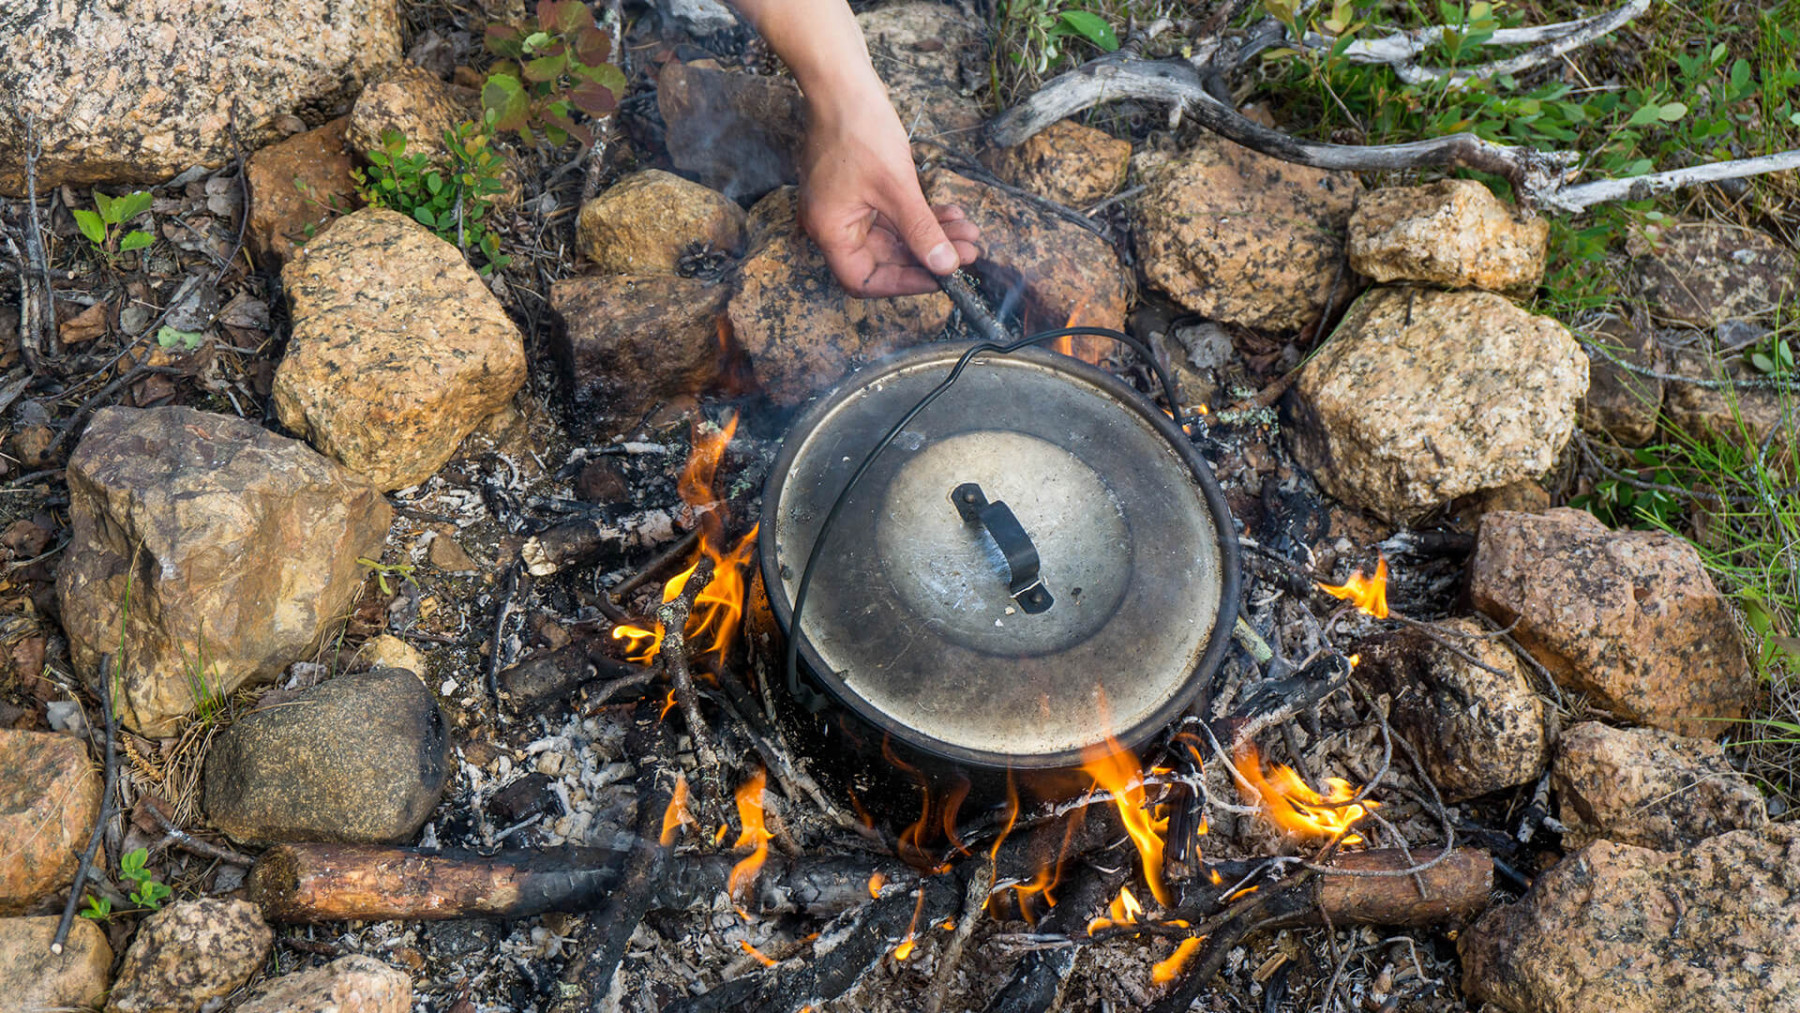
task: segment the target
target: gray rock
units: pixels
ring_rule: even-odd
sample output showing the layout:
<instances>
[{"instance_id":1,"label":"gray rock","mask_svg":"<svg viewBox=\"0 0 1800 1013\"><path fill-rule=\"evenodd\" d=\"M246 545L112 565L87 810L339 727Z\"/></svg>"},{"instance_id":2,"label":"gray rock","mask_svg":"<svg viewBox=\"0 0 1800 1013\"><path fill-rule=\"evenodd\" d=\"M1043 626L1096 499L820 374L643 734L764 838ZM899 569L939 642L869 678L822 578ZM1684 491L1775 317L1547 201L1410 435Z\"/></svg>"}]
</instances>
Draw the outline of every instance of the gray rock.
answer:
<instances>
[{"instance_id":1,"label":"gray rock","mask_svg":"<svg viewBox=\"0 0 1800 1013\"><path fill-rule=\"evenodd\" d=\"M1391 699L1390 719L1395 730L1417 749L1427 771L1447 801L1459 801L1534 780L1548 763L1550 748L1544 703L1533 690L1519 662L1502 642L1486 636L1483 625L1467 618L1444 622L1446 635L1466 653L1504 674L1499 675L1472 664L1442 643L1411 629L1360 641L1354 649L1360 660L1355 676Z\"/></svg>"},{"instance_id":2,"label":"gray rock","mask_svg":"<svg viewBox=\"0 0 1800 1013\"><path fill-rule=\"evenodd\" d=\"M1665 392L1662 380L1633 371L1620 363L1655 372L1665 372L1667 367L1662 347L1653 334L1644 332L1621 317L1609 315L1595 327L1589 339L1603 352L1590 357L1590 385L1580 407L1580 419L1584 429L1604 432L1624 446L1641 446L1654 436Z\"/></svg>"},{"instance_id":3,"label":"gray rock","mask_svg":"<svg viewBox=\"0 0 1800 1013\"><path fill-rule=\"evenodd\" d=\"M253 18L233 4L195 4L186 0L65 0L55 3L9 3L0 7L0 51L15 56L0 63L0 93L21 116L0 116L0 194L22 195L24 120L29 116L45 149L36 176L40 195L62 184L161 181L198 163L217 168L233 157L232 119L247 151L284 136L279 123L297 109L327 113L351 99L365 79L401 58L400 23L395 0L262 0Z\"/></svg>"},{"instance_id":4,"label":"gray rock","mask_svg":"<svg viewBox=\"0 0 1800 1013\"><path fill-rule=\"evenodd\" d=\"M340 958L326 965L285 975L266 983L252 999L238 1008L237 1013L407 1013L412 1007L412 981L408 974L371 957L354 955Z\"/></svg>"},{"instance_id":5,"label":"gray rock","mask_svg":"<svg viewBox=\"0 0 1800 1013\"><path fill-rule=\"evenodd\" d=\"M658 0L656 7L661 14L694 35L702 36L730 30L738 25L738 19L729 7L717 0Z\"/></svg>"},{"instance_id":6,"label":"gray rock","mask_svg":"<svg viewBox=\"0 0 1800 1013\"><path fill-rule=\"evenodd\" d=\"M1689 222L1648 230L1627 247L1632 256L1632 277L1638 294L1649 301L1660 318L1711 328L1730 318L1756 319L1768 316L1800 287L1800 258L1776 240L1756 230L1727 224Z\"/></svg>"},{"instance_id":7,"label":"gray rock","mask_svg":"<svg viewBox=\"0 0 1800 1013\"><path fill-rule=\"evenodd\" d=\"M213 824L240 842L266 844L294 841L400 842L416 834L440 799L448 776L446 726L435 697L413 673L398 669L381 669L334 678L281 703L252 712L215 739L205 770L205 807Z\"/></svg>"},{"instance_id":8,"label":"gray rock","mask_svg":"<svg viewBox=\"0 0 1800 1013\"><path fill-rule=\"evenodd\" d=\"M979 102L963 94L963 64L985 65L984 31L982 24L949 5L933 2L914 2L884 6L856 15L873 63L903 124L914 138L948 144L960 148L972 148L985 117Z\"/></svg>"},{"instance_id":9,"label":"gray rock","mask_svg":"<svg viewBox=\"0 0 1800 1013\"><path fill-rule=\"evenodd\" d=\"M1731 830L1759 828L1768 822L1762 795L1746 778L1731 767L1717 743L1647 728L1618 728L1590 721L1571 728L1560 738L1552 779L1561 801L1561 820L1569 827L1565 847L1578 847L1600 838L1645 847L1674 850Z\"/></svg>"},{"instance_id":10,"label":"gray rock","mask_svg":"<svg viewBox=\"0 0 1800 1013\"><path fill-rule=\"evenodd\" d=\"M272 678L314 648L326 624L345 615L366 573L357 558L379 556L393 512L379 492L304 444L274 434L247 420L178 407L141 410L114 407L96 413L69 461L71 539L58 574L57 592L74 665L92 679L102 654L126 649L122 692L115 701L124 724L145 736L168 735L201 698L217 698L244 684Z\"/></svg>"},{"instance_id":11,"label":"gray rock","mask_svg":"<svg viewBox=\"0 0 1800 1013\"><path fill-rule=\"evenodd\" d=\"M144 920L128 950L107 1004L107 1013L194 1013L210 1000L226 996L245 983L270 951L273 935L256 906L244 900L204 898L171 903Z\"/></svg>"},{"instance_id":12,"label":"gray rock","mask_svg":"<svg viewBox=\"0 0 1800 1013\"><path fill-rule=\"evenodd\" d=\"M1601 841L1567 857L1537 879L1529 893L1517 903L1493 909L1458 938L1465 994L1472 1003L1487 1001L1510 1013L1793 1013L1800 990L1800 824L1774 824L1757 831L1737 831L1708 839L1686 852L1664 852Z\"/></svg>"},{"instance_id":13,"label":"gray rock","mask_svg":"<svg viewBox=\"0 0 1800 1013\"><path fill-rule=\"evenodd\" d=\"M724 363L719 334L733 286L666 274L588 275L559 280L552 285L550 303L564 323L550 338L550 349L563 374L563 382L580 409L582 431L591 439L605 439L635 428L647 412L666 399L702 393L720 380Z\"/></svg>"}]
</instances>

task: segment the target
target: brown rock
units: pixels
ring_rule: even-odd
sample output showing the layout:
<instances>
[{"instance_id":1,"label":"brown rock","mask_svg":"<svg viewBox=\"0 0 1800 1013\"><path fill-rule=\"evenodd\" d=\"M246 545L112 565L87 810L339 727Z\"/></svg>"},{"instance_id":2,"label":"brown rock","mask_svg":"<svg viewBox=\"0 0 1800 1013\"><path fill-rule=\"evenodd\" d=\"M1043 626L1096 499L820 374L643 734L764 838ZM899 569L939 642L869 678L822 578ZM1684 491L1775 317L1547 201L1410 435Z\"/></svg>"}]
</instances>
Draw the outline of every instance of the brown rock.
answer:
<instances>
[{"instance_id":1,"label":"brown rock","mask_svg":"<svg viewBox=\"0 0 1800 1013\"><path fill-rule=\"evenodd\" d=\"M717 70L671 61L658 73L657 106L667 126L665 139L672 161L678 170L697 177L701 183L737 201L756 200L779 186L795 183L806 123L803 103L797 87L790 80Z\"/></svg>"},{"instance_id":2,"label":"brown rock","mask_svg":"<svg viewBox=\"0 0 1800 1013\"><path fill-rule=\"evenodd\" d=\"M260 263L277 272L292 256L296 248L309 240L306 229L313 226L315 235L329 225L333 211L350 211L362 206L350 174L355 164L346 143L347 118L341 117L313 130L303 132L253 153L245 164L252 196L249 244Z\"/></svg>"},{"instance_id":3,"label":"brown rock","mask_svg":"<svg viewBox=\"0 0 1800 1013\"><path fill-rule=\"evenodd\" d=\"M412 984L410 976L371 957L354 955L339 958L323 966L288 974L266 983L254 997L238 1008L237 1013L408 1013L412 1006Z\"/></svg>"},{"instance_id":4,"label":"brown rock","mask_svg":"<svg viewBox=\"0 0 1800 1013\"><path fill-rule=\"evenodd\" d=\"M252 844L310 841L397 843L415 836L441 798L448 776L446 726L435 697L414 672L390 668L336 676L289 699L253 712L216 737L206 759L204 801L209 820L234 839Z\"/></svg>"},{"instance_id":5,"label":"brown rock","mask_svg":"<svg viewBox=\"0 0 1800 1013\"><path fill-rule=\"evenodd\" d=\"M1427 771L1447 801L1460 801L1536 779L1550 758L1543 701L1534 692L1523 668L1505 645L1486 635L1486 628L1472 619L1458 618L1439 625L1462 650L1503 675L1484 670L1437 641L1415 630L1404 630L1358 642L1354 652L1361 658L1354 675L1376 691L1391 697L1390 719L1395 730L1417 749Z\"/></svg>"},{"instance_id":6,"label":"brown rock","mask_svg":"<svg viewBox=\"0 0 1800 1013\"><path fill-rule=\"evenodd\" d=\"M963 94L963 64L985 65L984 28L955 8L932 1L888 5L856 15L873 64L887 88L890 100L911 137L963 149L973 148L985 117L979 102Z\"/></svg>"},{"instance_id":7,"label":"brown rock","mask_svg":"<svg viewBox=\"0 0 1800 1013\"><path fill-rule=\"evenodd\" d=\"M750 212L749 250L739 270L739 288L727 307L738 342L750 357L758 380L774 402L793 406L829 386L857 365L935 337L946 325L951 309L948 297L941 294L865 300L850 297L836 281L822 255L798 225L796 192L785 188L766 197Z\"/></svg>"},{"instance_id":8,"label":"brown rock","mask_svg":"<svg viewBox=\"0 0 1800 1013\"><path fill-rule=\"evenodd\" d=\"M1730 318L1752 319L1770 314L1795 293L1800 277L1800 262L1793 252L1772 238L1753 229L1718 223L1682 223L1662 228L1646 230L1646 236L1631 243L1632 275L1638 294L1651 302L1653 311L1662 318L1712 328Z\"/></svg>"},{"instance_id":9,"label":"brown rock","mask_svg":"<svg viewBox=\"0 0 1800 1013\"><path fill-rule=\"evenodd\" d=\"M77 918L72 924L60 956L49 951L60 918L54 916L24 918L0 918L0 993L6 997L7 1009L27 1011L96 1006L103 1000L108 984L113 955L104 932L92 920Z\"/></svg>"},{"instance_id":10,"label":"brown rock","mask_svg":"<svg viewBox=\"0 0 1800 1013\"><path fill-rule=\"evenodd\" d=\"M326 624L345 615L365 575L356 558L378 556L393 512L380 493L306 446L238 418L174 407L143 410L108 407L95 414L69 463L71 538L58 575L57 594L74 664L92 680L102 653L117 653L122 637L129 664L121 667L124 691L113 700L125 724L145 736L167 736L201 696L220 696L247 682L272 678L313 649Z\"/></svg>"},{"instance_id":11,"label":"brown rock","mask_svg":"<svg viewBox=\"0 0 1800 1013\"><path fill-rule=\"evenodd\" d=\"M972 267L994 288L1003 291L1023 286L1026 331L1077 324L1122 329L1134 293L1131 281L1109 243L1101 237L1030 202L944 169L926 176L926 198L934 204L957 204L980 229L983 255ZM1108 339L1083 337L1075 340L1074 351L1093 362L1119 348Z\"/></svg>"},{"instance_id":12,"label":"brown rock","mask_svg":"<svg viewBox=\"0 0 1800 1013\"><path fill-rule=\"evenodd\" d=\"M356 656L357 662L369 669L393 668L408 671L423 679L428 675L428 666L424 655L405 641L389 634L383 634L367 640L358 650Z\"/></svg>"},{"instance_id":13,"label":"brown rock","mask_svg":"<svg viewBox=\"0 0 1800 1013\"><path fill-rule=\"evenodd\" d=\"M207 1002L230 994L247 981L270 952L273 934L255 905L245 900L204 898L173 902L143 920L128 950L106 1007L107 1013L195 1013Z\"/></svg>"},{"instance_id":14,"label":"brown rock","mask_svg":"<svg viewBox=\"0 0 1800 1013\"><path fill-rule=\"evenodd\" d=\"M1000 179L1076 209L1091 206L1117 191L1126 180L1132 149L1130 142L1070 120L1060 120L1013 148L990 148L983 152L983 161Z\"/></svg>"},{"instance_id":15,"label":"brown rock","mask_svg":"<svg viewBox=\"0 0 1800 1013\"><path fill-rule=\"evenodd\" d=\"M1573 431L1577 401L1587 386L1587 358L1564 326L1549 318L1530 315L1498 295L1481 291L1441 292L1423 289L1385 288L1369 291L1352 306L1326 343L1304 367L1289 399L1295 418L1287 430L1296 455L1325 490L1338 499L1400 523L1410 522L1457 497L1537 476L1548 470Z\"/></svg>"},{"instance_id":16,"label":"brown rock","mask_svg":"<svg viewBox=\"0 0 1800 1013\"><path fill-rule=\"evenodd\" d=\"M1723 436L1743 444L1759 444L1773 433L1777 444L1793 445L1793 424L1788 418L1781 393L1757 388L1714 389L1690 383L1670 382L1665 387L1663 406L1670 426L1696 437ZM1667 349L1670 373L1712 381L1761 379L1742 359L1721 359L1708 350L1692 349Z\"/></svg>"},{"instance_id":17,"label":"brown rock","mask_svg":"<svg viewBox=\"0 0 1800 1013\"><path fill-rule=\"evenodd\" d=\"M455 248L397 212L370 207L336 221L329 233L307 246L282 272L292 308L293 332L272 392L282 423L384 491L411 486L430 478L454 453L460 441L507 403L525 382L526 364L521 336L498 301Z\"/></svg>"},{"instance_id":18,"label":"brown rock","mask_svg":"<svg viewBox=\"0 0 1800 1013\"><path fill-rule=\"evenodd\" d=\"M432 541L428 550L428 557L432 566L442 571L452 573L474 572L478 567L457 541L450 535L440 532Z\"/></svg>"},{"instance_id":19,"label":"brown rock","mask_svg":"<svg viewBox=\"0 0 1800 1013\"><path fill-rule=\"evenodd\" d=\"M1551 508L1552 501L1548 492L1538 481L1524 480L1493 489L1484 490L1456 500L1449 509L1449 521L1456 530L1472 534L1478 531L1482 517L1489 513L1504 511L1528 513L1541 513Z\"/></svg>"},{"instance_id":20,"label":"brown rock","mask_svg":"<svg viewBox=\"0 0 1800 1013\"><path fill-rule=\"evenodd\" d=\"M1729 764L1717 743L1646 728L1614 728L1594 721L1575 726L1561 736L1553 769L1553 782L1561 802L1561 818L1569 828L1563 843L1571 850L1601 838L1650 848L1676 850L1728 831L1759 828L1768 822L1764 801L1758 790Z\"/></svg>"},{"instance_id":21,"label":"brown rock","mask_svg":"<svg viewBox=\"0 0 1800 1013\"><path fill-rule=\"evenodd\" d=\"M1673 537L1648 531L1611 531L1586 512L1559 507L1542 515L1497 512L1484 518L1472 566L1470 592L1476 607L1504 624L1517 623L1513 634L1564 687L1589 694L1615 714L1686 735L1711 736L1726 730L1725 721L1743 717L1755 684L1729 605L1717 590L1693 547Z\"/></svg>"},{"instance_id":22,"label":"brown rock","mask_svg":"<svg viewBox=\"0 0 1800 1013\"><path fill-rule=\"evenodd\" d=\"M1663 381L1630 371L1619 361L1655 372L1668 371L1661 343L1620 316L1608 315L1587 337L1603 352L1590 358L1590 386L1579 411L1583 429L1602 431L1624 446L1641 446L1654 436L1664 397Z\"/></svg>"},{"instance_id":23,"label":"brown rock","mask_svg":"<svg viewBox=\"0 0 1800 1013\"><path fill-rule=\"evenodd\" d=\"M1188 309L1218 320L1267 329L1294 329L1308 324L1321 314L1335 282L1348 292L1350 279L1343 265L1345 232L1359 185L1355 176L1288 164L1207 134L1189 150L1151 170L1137 204L1137 248L1146 278Z\"/></svg>"},{"instance_id":24,"label":"brown rock","mask_svg":"<svg viewBox=\"0 0 1800 1013\"><path fill-rule=\"evenodd\" d=\"M100 813L101 783L81 741L69 735L0 729L0 841L8 842L0 849L0 914L20 913L41 897L59 891L73 881L80 854Z\"/></svg>"},{"instance_id":25,"label":"brown rock","mask_svg":"<svg viewBox=\"0 0 1800 1013\"><path fill-rule=\"evenodd\" d=\"M627 176L581 208L576 234L581 250L601 272L617 274L677 274L683 254L702 245L737 256L744 250L744 209L720 193L661 170L650 169Z\"/></svg>"},{"instance_id":26,"label":"brown rock","mask_svg":"<svg viewBox=\"0 0 1800 1013\"><path fill-rule=\"evenodd\" d=\"M1448 178L1424 186L1387 188L1361 193L1349 222L1348 250L1351 268L1379 283L1414 282L1449 288L1480 288L1524 298L1534 291L1543 275L1549 227L1547 219L1522 216L1495 197L1482 182Z\"/></svg>"},{"instance_id":27,"label":"brown rock","mask_svg":"<svg viewBox=\"0 0 1800 1013\"><path fill-rule=\"evenodd\" d=\"M385 134L392 130L406 138L408 153L428 153L436 156L448 153L443 141L444 132L472 119L479 106L479 97L448 84L422 67L400 62L380 79L365 86L349 114L347 139L351 149L359 153L381 149Z\"/></svg>"},{"instance_id":28,"label":"brown rock","mask_svg":"<svg viewBox=\"0 0 1800 1013\"><path fill-rule=\"evenodd\" d=\"M1737 831L1708 839L1688 851L1670 853L1600 841L1564 859L1538 879L1520 902L1492 909L1458 940L1465 995L1514 1013L1790 1013L1800 992L1800 890L1793 871L1800 866L1800 824L1774 824L1757 831Z\"/></svg>"},{"instance_id":29,"label":"brown rock","mask_svg":"<svg viewBox=\"0 0 1800 1013\"><path fill-rule=\"evenodd\" d=\"M45 152L36 169L40 195L63 184L159 182L194 165L223 166L234 157L232 120L247 151L285 135L279 124L296 109L331 111L354 95L366 79L401 57L400 24L394 0L265 0L250 18L238 6L157 0L121 4L103 0L70 0L53 4L11 5L0 25L0 49L14 57L0 63L0 92L21 115L0 120L0 194L23 196L24 122L33 121Z\"/></svg>"},{"instance_id":30,"label":"brown rock","mask_svg":"<svg viewBox=\"0 0 1800 1013\"><path fill-rule=\"evenodd\" d=\"M607 438L635 427L646 413L666 399L703 392L718 380L724 355L721 332L731 287L673 275L573 277L553 283L550 306L563 318L564 327L551 338L551 351L576 402L584 408L583 423L598 438Z\"/></svg>"}]
</instances>

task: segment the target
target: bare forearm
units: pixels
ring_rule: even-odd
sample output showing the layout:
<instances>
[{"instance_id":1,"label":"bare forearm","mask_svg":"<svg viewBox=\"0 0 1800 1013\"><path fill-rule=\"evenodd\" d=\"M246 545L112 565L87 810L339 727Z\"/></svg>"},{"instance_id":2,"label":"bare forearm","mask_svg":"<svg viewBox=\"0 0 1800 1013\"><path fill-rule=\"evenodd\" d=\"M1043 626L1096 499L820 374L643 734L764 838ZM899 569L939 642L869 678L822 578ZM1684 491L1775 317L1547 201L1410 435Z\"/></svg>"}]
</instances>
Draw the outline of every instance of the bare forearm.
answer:
<instances>
[{"instance_id":1,"label":"bare forearm","mask_svg":"<svg viewBox=\"0 0 1800 1013\"><path fill-rule=\"evenodd\" d=\"M858 108L875 96L885 103L885 91L871 64L863 37L846 0L731 0L791 69L815 116Z\"/></svg>"}]
</instances>

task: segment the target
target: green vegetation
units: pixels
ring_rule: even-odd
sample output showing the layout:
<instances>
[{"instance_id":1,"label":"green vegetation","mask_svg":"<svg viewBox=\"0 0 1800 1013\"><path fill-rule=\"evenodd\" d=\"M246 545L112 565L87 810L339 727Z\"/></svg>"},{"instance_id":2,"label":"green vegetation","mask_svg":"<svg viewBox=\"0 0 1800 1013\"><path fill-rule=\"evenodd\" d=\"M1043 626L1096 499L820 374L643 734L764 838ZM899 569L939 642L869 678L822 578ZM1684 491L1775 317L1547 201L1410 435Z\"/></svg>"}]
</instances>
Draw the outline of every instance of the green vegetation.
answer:
<instances>
[{"instance_id":1,"label":"green vegetation","mask_svg":"<svg viewBox=\"0 0 1800 1013\"><path fill-rule=\"evenodd\" d=\"M360 556L357 562L371 570L376 576L379 588L383 595L390 595L394 593L389 581L390 577L409 583L416 587L419 586L414 574L416 567L409 564L388 564Z\"/></svg>"},{"instance_id":2,"label":"green vegetation","mask_svg":"<svg viewBox=\"0 0 1800 1013\"><path fill-rule=\"evenodd\" d=\"M155 880L146 867L149 855L148 850L140 847L121 856L119 876L130 888L129 897L139 910L157 910L172 894L171 888ZM82 917L103 922L108 920L112 913L112 903L109 899L88 894L86 898L86 907L81 913Z\"/></svg>"},{"instance_id":3,"label":"green vegetation","mask_svg":"<svg viewBox=\"0 0 1800 1013\"><path fill-rule=\"evenodd\" d=\"M120 253L144 248L153 244L155 238L149 231L135 230L120 235L118 228L148 211L153 202L153 195L146 191L137 191L115 199L96 190L91 193L98 211L75 209L70 210L80 231L106 259L109 265L115 262Z\"/></svg>"},{"instance_id":4,"label":"green vegetation","mask_svg":"<svg viewBox=\"0 0 1800 1013\"><path fill-rule=\"evenodd\" d=\"M597 26L587 5L579 0L539 0L534 24L523 26L491 24L484 33L485 46L500 59L490 67L481 95L483 104L496 130L527 136L537 131L558 148L573 138L585 145L593 144L593 134L586 121L610 114L627 87L621 70L610 63L611 38Z\"/></svg>"},{"instance_id":5,"label":"green vegetation","mask_svg":"<svg viewBox=\"0 0 1800 1013\"><path fill-rule=\"evenodd\" d=\"M505 158L490 146L491 130L467 122L452 131L445 131L443 141L448 158L438 158L426 152L407 153L408 140L396 131L385 132L381 148L367 152L369 170L351 170L359 194L369 205L387 208L408 215L445 240L465 250L474 247L486 261L478 268L484 276L506 265L510 259L499 252L499 236L487 227L486 220L492 210L494 197L505 190Z\"/></svg>"}]
</instances>

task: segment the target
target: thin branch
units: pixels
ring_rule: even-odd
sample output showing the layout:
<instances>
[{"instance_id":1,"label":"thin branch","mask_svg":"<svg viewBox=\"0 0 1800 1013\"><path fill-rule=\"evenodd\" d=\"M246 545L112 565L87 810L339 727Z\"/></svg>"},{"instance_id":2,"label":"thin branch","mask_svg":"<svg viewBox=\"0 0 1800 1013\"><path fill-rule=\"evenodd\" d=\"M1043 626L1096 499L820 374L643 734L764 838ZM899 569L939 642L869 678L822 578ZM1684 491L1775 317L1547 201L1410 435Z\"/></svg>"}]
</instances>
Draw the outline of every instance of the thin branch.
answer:
<instances>
[{"instance_id":1,"label":"thin branch","mask_svg":"<svg viewBox=\"0 0 1800 1013\"><path fill-rule=\"evenodd\" d=\"M64 911L50 945L50 952L56 956L62 953L83 893L83 887L92 872L93 861L109 821L115 810L114 800L118 771L115 747L116 735L116 719L112 703L110 686L113 668L113 657L109 654L102 656L99 672L99 695L102 711L104 734L104 777L102 802L90 839L82 854Z\"/></svg>"},{"instance_id":2,"label":"thin branch","mask_svg":"<svg viewBox=\"0 0 1800 1013\"><path fill-rule=\"evenodd\" d=\"M1800 169L1800 150L1790 150L1769 155L1711 163L1624 179L1608 179L1550 190L1536 195L1547 208L1566 212L1575 212L1597 203L1621 200L1645 200L1657 194L1707 183Z\"/></svg>"}]
</instances>

